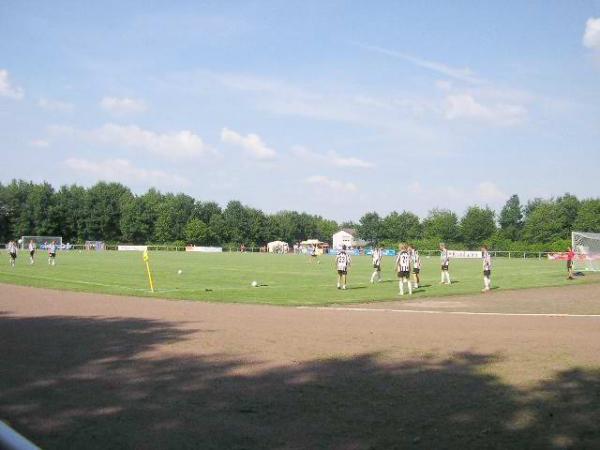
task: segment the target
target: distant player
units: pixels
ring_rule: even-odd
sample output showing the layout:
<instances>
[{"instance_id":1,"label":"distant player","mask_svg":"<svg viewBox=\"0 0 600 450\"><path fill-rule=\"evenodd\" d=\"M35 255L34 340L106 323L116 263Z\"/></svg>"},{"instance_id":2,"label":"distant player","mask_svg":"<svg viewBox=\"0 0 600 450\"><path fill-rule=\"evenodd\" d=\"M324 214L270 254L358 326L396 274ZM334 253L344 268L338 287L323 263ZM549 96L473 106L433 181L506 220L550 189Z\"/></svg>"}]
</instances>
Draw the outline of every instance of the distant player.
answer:
<instances>
[{"instance_id":1,"label":"distant player","mask_svg":"<svg viewBox=\"0 0 600 450\"><path fill-rule=\"evenodd\" d=\"M9 260L11 267L15 267L16 266L17 252L17 246L15 242L14 241L10 241L7 246L7 251L9 255Z\"/></svg>"},{"instance_id":2,"label":"distant player","mask_svg":"<svg viewBox=\"0 0 600 450\"><path fill-rule=\"evenodd\" d=\"M376 276L379 283L381 280L381 264L382 260L383 252L382 248L378 246L378 247L374 248L372 258L372 262L374 270L371 277L370 282L373 284Z\"/></svg>"},{"instance_id":3,"label":"distant player","mask_svg":"<svg viewBox=\"0 0 600 450\"><path fill-rule=\"evenodd\" d=\"M486 292L490 291L491 287L491 277L492 263L491 256L486 245L483 245L481 249L482 253L483 269L484 284L484 288L481 292Z\"/></svg>"},{"instance_id":4,"label":"distant player","mask_svg":"<svg viewBox=\"0 0 600 450\"><path fill-rule=\"evenodd\" d=\"M53 241L47 246L48 254L48 264L52 266L55 266L56 250L57 250L56 243L57 242Z\"/></svg>"},{"instance_id":5,"label":"distant player","mask_svg":"<svg viewBox=\"0 0 600 450\"><path fill-rule=\"evenodd\" d=\"M312 246L311 246L309 250L310 257L310 261L313 262L317 262L317 246L316 244Z\"/></svg>"},{"instance_id":6,"label":"distant player","mask_svg":"<svg viewBox=\"0 0 600 450\"><path fill-rule=\"evenodd\" d=\"M36 246L33 240L30 240L29 244L28 245L28 249L30 257L30 264L33 265L34 263L34 259L36 248Z\"/></svg>"},{"instance_id":7,"label":"distant player","mask_svg":"<svg viewBox=\"0 0 600 450\"><path fill-rule=\"evenodd\" d=\"M351 264L351 260L350 256L346 252L346 245L343 245L341 250L336 257L336 266L338 277L337 285L337 289L341 289L345 290L347 282L347 276L348 270Z\"/></svg>"},{"instance_id":8,"label":"distant player","mask_svg":"<svg viewBox=\"0 0 600 450\"><path fill-rule=\"evenodd\" d=\"M420 271L421 265L420 256L418 250L411 246L410 249L412 264L414 280L414 288L419 288L420 280Z\"/></svg>"},{"instance_id":9,"label":"distant player","mask_svg":"<svg viewBox=\"0 0 600 450\"><path fill-rule=\"evenodd\" d=\"M449 253L444 243L440 243L440 250L441 272L441 279L440 284L446 284L450 285L451 283L449 271Z\"/></svg>"},{"instance_id":10,"label":"distant player","mask_svg":"<svg viewBox=\"0 0 600 450\"><path fill-rule=\"evenodd\" d=\"M571 247L568 247L567 256L567 267L568 275L567 279L569 280L573 280L574 279L573 274L573 261L575 257L575 253Z\"/></svg>"},{"instance_id":11,"label":"distant player","mask_svg":"<svg viewBox=\"0 0 600 450\"><path fill-rule=\"evenodd\" d=\"M410 279L411 260L411 256L406 245L400 245L400 252L396 259L396 267L397 273L399 280L399 295L404 295L404 283L406 283L408 287L409 295L412 295L412 285Z\"/></svg>"}]
</instances>

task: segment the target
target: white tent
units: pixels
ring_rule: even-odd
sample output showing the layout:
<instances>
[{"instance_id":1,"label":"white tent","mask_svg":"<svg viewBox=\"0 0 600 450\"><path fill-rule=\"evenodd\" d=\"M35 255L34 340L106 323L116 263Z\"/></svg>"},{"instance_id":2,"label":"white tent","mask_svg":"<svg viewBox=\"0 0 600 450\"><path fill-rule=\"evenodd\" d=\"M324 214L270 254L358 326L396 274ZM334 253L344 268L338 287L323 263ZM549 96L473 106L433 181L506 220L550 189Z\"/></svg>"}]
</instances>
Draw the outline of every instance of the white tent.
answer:
<instances>
[{"instance_id":1,"label":"white tent","mask_svg":"<svg viewBox=\"0 0 600 450\"><path fill-rule=\"evenodd\" d=\"M289 247L288 243L281 241L272 241L274 242L269 242L267 245L267 251L271 253L288 253L289 249Z\"/></svg>"}]
</instances>

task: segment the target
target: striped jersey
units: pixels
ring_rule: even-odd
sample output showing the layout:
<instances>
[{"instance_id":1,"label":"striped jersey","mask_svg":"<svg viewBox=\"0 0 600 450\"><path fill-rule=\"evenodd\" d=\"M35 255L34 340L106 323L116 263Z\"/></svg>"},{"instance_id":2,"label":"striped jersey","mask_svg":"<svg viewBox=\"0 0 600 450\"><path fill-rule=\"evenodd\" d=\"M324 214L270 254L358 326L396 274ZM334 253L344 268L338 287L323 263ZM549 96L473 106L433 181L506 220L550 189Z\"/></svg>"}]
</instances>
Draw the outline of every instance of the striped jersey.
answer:
<instances>
[{"instance_id":1,"label":"striped jersey","mask_svg":"<svg viewBox=\"0 0 600 450\"><path fill-rule=\"evenodd\" d=\"M56 253L56 244L52 243L48 245L48 253Z\"/></svg>"},{"instance_id":2,"label":"striped jersey","mask_svg":"<svg viewBox=\"0 0 600 450\"><path fill-rule=\"evenodd\" d=\"M30 252L35 250L36 248L35 244L31 242L28 245L28 249Z\"/></svg>"},{"instance_id":3,"label":"striped jersey","mask_svg":"<svg viewBox=\"0 0 600 450\"><path fill-rule=\"evenodd\" d=\"M16 253L17 251L17 247L15 243L13 242L9 242L7 249L9 253Z\"/></svg>"},{"instance_id":4,"label":"striped jersey","mask_svg":"<svg viewBox=\"0 0 600 450\"><path fill-rule=\"evenodd\" d=\"M350 265L351 262L350 257L345 251L342 251L337 255L336 260L336 264L337 270L341 270L343 271L347 270Z\"/></svg>"},{"instance_id":5,"label":"striped jersey","mask_svg":"<svg viewBox=\"0 0 600 450\"><path fill-rule=\"evenodd\" d=\"M442 249L441 252L440 256L441 262L442 265L445 266L449 265L449 253L447 249Z\"/></svg>"},{"instance_id":6,"label":"striped jersey","mask_svg":"<svg viewBox=\"0 0 600 450\"><path fill-rule=\"evenodd\" d=\"M482 253L483 266L483 270L491 270L492 268L492 264L491 257L490 253L486 251Z\"/></svg>"},{"instance_id":7,"label":"striped jersey","mask_svg":"<svg viewBox=\"0 0 600 450\"><path fill-rule=\"evenodd\" d=\"M418 269L420 269L420 258L418 250L413 250L412 255L412 260L413 268Z\"/></svg>"},{"instance_id":8,"label":"striped jersey","mask_svg":"<svg viewBox=\"0 0 600 450\"><path fill-rule=\"evenodd\" d=\"M382 256L382 251L379 249L374 249L373 252L372 261L374 265L379 265L381 264Z\"/></svg>"},{"instance_id":9,"label":"striped jersey","mask_svg":"<svg viewBox=\"0 0 600 450\"><path fill-rule=\"evenodd\" d=\"M397 268L399 272L406 272L410 271L411 258L410 254L406 251L401 251L396 260Z\"/></svg>"}]
</instances>

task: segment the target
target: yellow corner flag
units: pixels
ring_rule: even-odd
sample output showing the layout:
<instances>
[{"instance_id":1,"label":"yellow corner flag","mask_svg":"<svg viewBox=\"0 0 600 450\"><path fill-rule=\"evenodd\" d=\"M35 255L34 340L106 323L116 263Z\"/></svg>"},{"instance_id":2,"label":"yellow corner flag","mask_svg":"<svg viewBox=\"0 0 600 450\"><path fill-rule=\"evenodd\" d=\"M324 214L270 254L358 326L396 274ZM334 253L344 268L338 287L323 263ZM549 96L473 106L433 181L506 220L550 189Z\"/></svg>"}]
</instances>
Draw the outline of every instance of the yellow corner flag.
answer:
<instances>
[{"instance_id":1,"label":"yellow corner flag","mask_svg":"<svg viewBox=\"0 0 600 450\"><path fill-rule=\"evenodd\" d=\"M145 263L149 281L151 292L154 292L154 289L153 280L150 268L149 261L149 257L147 249L143 251L143 260Z\"/></svg>"}]
</instances>

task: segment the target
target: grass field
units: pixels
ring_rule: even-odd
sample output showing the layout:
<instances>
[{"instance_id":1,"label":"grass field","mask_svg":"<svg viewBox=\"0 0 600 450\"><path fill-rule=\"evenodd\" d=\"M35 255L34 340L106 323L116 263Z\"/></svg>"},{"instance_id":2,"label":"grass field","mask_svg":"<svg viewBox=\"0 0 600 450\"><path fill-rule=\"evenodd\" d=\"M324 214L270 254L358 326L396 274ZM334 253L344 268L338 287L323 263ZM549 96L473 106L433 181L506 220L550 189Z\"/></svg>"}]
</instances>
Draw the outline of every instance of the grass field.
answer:
<instances>
[{"instance_id":1,"label":"grass field","mask_svg":"<svg viewBox=\"0 0 600 450\"><path fill-rule=\"evenodd\" d=\"M336 276L332 257L320 257L320 264L311 263L306 256L289 255L224 253L220 254L209 254L174 252L151 252L151 263L156 285L156 293L150 293L141 252L102 252L65 252L58 255L56 267L47 266L44 254L39 254L35 265L31 266L25 253L20 253L16 268L11 268L6 260L0 267L0 282L41 287L79 291L192 300L290 305L324 305L328 304L392 300L398 298L398 287L392 267L394 258L386 257L383 264L383 282L372 285L368 282L372 271L370 257L354 257L350 273L348 291L339 291L335 288ZM563 262L533 259L514 259L496 258L494 262L493 287L500 290L599 282L600 276L592 274L567 282ZM482 286L481 262L477 260L453 260L451 264L452 286L439 285L439 262L437 257L423 258L422 287L414 292L413 298L478 293ZM254 289L251 284L255 280L261 285Z\"/></svg>"}]
</instances>

